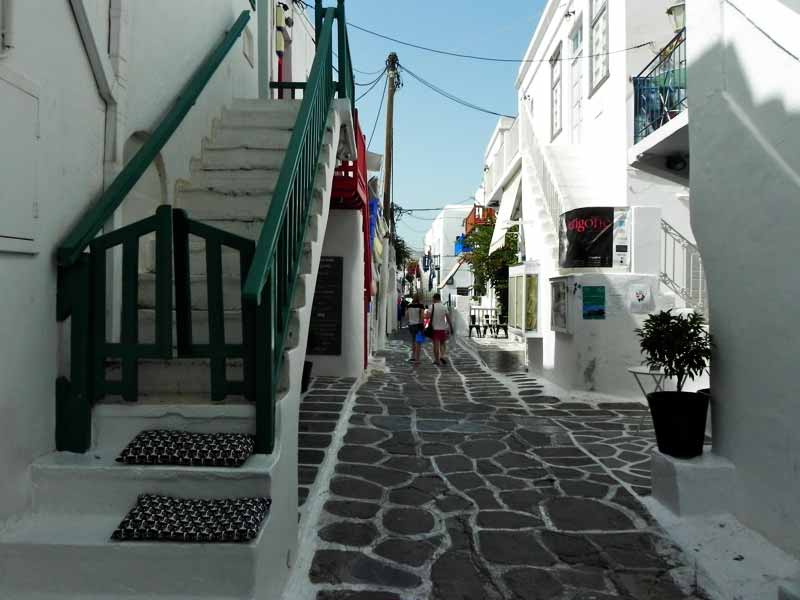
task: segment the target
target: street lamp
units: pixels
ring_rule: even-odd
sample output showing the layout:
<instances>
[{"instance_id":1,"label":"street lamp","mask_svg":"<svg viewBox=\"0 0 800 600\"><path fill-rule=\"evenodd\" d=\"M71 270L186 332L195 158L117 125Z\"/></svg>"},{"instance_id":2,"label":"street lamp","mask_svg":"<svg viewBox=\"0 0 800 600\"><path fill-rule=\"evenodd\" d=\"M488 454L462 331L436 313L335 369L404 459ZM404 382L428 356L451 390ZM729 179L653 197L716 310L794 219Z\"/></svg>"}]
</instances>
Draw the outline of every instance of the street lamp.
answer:
<instances>
[{"instance_id":1,"label":"street lamp","mask_svg":"<svg viewBox=\"0 0 800 600\"><path fill-rule=\"evenodd\" d=\"M686 27L686 8L685 1L680 1L669 7L666 12L672 22L675 33L678 33Z\"/></svg>"}]
</instances>

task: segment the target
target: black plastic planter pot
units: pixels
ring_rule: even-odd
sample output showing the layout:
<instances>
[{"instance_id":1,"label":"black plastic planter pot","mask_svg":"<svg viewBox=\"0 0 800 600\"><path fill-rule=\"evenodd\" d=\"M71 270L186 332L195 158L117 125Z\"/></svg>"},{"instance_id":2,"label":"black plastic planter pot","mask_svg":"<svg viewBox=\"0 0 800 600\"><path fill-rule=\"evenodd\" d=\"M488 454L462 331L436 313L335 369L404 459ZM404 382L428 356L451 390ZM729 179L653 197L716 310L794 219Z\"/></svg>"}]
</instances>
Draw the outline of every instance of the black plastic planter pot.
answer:
<instances>
[{"instance_id":1,"label":"black plastic planter pot","mask_svg":"<svg viewBox=\"0 0 800 600\"><path fill-rule=\"evenodd\" d=\"M303 370L301 386L301 393L305 394L307 392L310 385L311 375L313 363L309 361L305 361Z\"/></svg>"},{"instance_id":2,"label":"black plastic planter pot","mask_svg":"<svg viewBox=\"0 0 800 600\"><path fill-rule=\"evenodd\" d=\"M646 394L653 421L659 451L670 456L687 459L702 455L705 435L706 421L709 403L709 395L697 393L668 391Z\"/></svg>"}]
</instances>

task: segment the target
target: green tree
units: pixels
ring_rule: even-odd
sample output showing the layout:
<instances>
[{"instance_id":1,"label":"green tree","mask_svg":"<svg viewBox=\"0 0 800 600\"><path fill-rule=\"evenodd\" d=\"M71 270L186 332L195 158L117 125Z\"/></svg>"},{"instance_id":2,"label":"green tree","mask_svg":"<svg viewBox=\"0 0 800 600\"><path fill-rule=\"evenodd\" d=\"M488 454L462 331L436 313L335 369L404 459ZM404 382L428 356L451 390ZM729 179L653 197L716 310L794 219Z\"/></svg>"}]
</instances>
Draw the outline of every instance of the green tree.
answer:
<instances>
[{"instance_id":1,"label":"green tree","mask_svg":"<svg viewBox=\"0 0 800 600\"><path fill-rule=\"evenodd\" d=\"M487 291L487 284L491 283L494 289L499 311L503 315L507 314L508 299L508 267L517 264L518 226L514 226L507 231L504 248L489 254L495 222L493 218L489 218L486 223L475 227L465 239L465 244L471 251L464 257L471 266L475 281L475 294L484 295Z\"/></svg>"},{"instance_id":2,"label":"green tree","mask_svg":"<svg viewBox=\"0 0 800 600\"><path fill-rule=\"evenodd\" d=\"M397 269L401 271L404 270L405 265L411 258L411 252L404 240L395 234L393 243L395 251Z\"/></svg>"}]
</instances>

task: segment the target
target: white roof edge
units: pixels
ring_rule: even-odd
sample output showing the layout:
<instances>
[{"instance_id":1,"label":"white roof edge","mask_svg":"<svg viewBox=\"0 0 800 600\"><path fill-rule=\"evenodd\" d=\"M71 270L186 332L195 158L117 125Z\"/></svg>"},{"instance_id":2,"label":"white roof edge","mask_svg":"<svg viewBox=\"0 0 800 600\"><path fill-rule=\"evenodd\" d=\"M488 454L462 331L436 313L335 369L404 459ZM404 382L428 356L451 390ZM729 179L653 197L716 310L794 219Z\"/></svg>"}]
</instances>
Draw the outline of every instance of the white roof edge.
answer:
<instances>
[{"instance_id":1,"label":"white roof edge","mask_svg":"<svg viewBox=\"0 0 800 600\"><path fill-rule=\"evenodd\" d=\"M523 58L524 61L528 61L532 60L541 43L545 33L550 24L557 9L562 4L561 0L549 0L549 1L543 12L527 50ZM528 62L523 62L520 67L515 83L515 88L519 89L523 82L528 72L534 63Z\"/></svg>"},{"instance_id":2,"label":"white roof edge","mask_svg":"<svg viewBox=\"0 0 800 600\"><path fill-rule=\"evenodd\" d=\"M489 158L490 151L495 141L501 132L509 130L517 118L504 117L499 117L496 125L490 137L484 153L484 162L486 162Z\"/></svg>"}]
</instances>

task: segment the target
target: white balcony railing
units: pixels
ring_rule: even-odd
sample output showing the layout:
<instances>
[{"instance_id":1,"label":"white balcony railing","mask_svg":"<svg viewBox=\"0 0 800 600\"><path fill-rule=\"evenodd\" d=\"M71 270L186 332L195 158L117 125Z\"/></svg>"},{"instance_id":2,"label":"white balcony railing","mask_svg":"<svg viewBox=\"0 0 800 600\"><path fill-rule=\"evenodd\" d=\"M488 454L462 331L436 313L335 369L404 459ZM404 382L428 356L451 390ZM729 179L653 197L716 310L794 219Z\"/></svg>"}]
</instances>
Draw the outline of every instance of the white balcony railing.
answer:
<instances>
[{"instance_id":1,"label":"white balcony railing","mask_svg":"<svg viewBox=\"0 0 800 600\"><path fill-rule=\"evenodd\" d=\"M520 148L520 136L519 134L520 120L516 119L511 128L504 132L504 171L511 166L515 158L519 154Z\"/></svg>"},{"instance_id":2,"label":"white balcony railing","mask_svg":"<svg viewBox=\"0 0 800 600\"><path fill-rule=\"evenodd\" d=\"M520 120L516 119L510 128L500 133L500 143L498 149L490 160L485 176L484 183L484 188L488 194L492 194L497 191L498 187L502 182L513 162L520 152Z\"/></svg>"}]
</instances>

